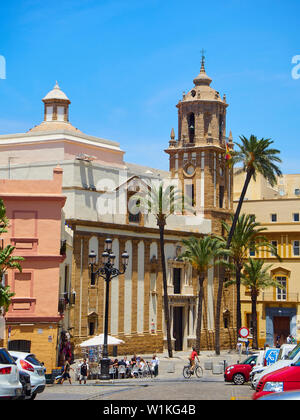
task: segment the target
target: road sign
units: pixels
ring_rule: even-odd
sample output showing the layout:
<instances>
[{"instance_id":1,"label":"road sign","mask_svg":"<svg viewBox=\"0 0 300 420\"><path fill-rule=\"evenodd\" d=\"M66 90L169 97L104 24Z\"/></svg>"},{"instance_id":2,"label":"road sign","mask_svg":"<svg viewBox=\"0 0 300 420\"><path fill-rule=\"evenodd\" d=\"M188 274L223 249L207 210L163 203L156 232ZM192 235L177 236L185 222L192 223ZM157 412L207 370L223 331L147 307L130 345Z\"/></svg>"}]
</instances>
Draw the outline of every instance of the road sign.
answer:
<instances>
[{"instance_id":1,"label":"road sign","mask_svg":"<svg viewBox=\"0 0 300 420\"><path fill-rule=\"evenodd\" d=\"M239 334L242 338L247 338L249 335L249 329L246 327L242 327L241 329L240 327Z\"/></svg>"}]
</instances>

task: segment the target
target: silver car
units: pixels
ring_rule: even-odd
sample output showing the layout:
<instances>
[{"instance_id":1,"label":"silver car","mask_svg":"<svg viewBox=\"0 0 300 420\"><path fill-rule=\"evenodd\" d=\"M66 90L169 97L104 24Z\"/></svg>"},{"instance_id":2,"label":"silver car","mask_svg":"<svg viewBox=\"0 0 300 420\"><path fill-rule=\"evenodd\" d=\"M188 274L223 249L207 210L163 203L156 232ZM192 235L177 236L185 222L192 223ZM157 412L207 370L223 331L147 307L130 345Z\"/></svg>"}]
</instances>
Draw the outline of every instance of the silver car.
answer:
<instances>
[{"instance_id":1,"label":"silver car","mask_svg":"<svg viewBox=\"0 0 300 420\"><path fill-rule=\"evenodd\" d=\"M19 370L24 371L30 375L30 380L32 389L31 392L31 399L35 398L37 394L43 392L46 384L45 371L44 367L41 364L36 358L34 354L16 351L9 350L10 354L16 362Z\"/></svg>"}]
</instances>

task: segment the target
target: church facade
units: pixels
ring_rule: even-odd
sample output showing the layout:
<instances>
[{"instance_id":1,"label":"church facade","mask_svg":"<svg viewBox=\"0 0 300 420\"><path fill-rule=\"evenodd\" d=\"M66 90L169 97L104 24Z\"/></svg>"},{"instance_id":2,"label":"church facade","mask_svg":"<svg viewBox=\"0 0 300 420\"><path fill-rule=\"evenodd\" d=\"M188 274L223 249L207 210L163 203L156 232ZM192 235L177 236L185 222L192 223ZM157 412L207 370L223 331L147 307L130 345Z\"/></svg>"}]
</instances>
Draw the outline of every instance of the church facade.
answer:
<instances>
[{"instance_id":1,"label":"church facade","mask_svg":"<svg viewBox=\"0 0 300 420\"><path fill-rule=\"evenodd\" d=\"M122 252L126 250L129 255L129 263L125 274L113 279L110 284L109 333L123 340L125 344L119 346L119 353L162 351L166 343L161 265L159 247L159 233L154 215L134 211L131 205L135 196L160 183L171 184L183 191L184 195L190 199L193 207L183 213L177 212L168 217L165 233L165 250L167 270L169 305L173 345L175 350L187 350L195 341L198 288L198 280L195 272L189 265L178 258L183 250L182 240L192 236L200 237L211 233L222 234L222 220L227 220L233 210L232 199L232 171L225 165L226 143L232 146L232 138L226 136L226 97L221 98L219 93L210 86L212 80L206 75L203 58L200 73L194 80L194 86L178 103L178 128L177 139L172 128L170 141L165 151L169 156L169 171L150 168L124 161L124 152L116 142L88 135L74 127L69 120L70 100L57 84L43 99L44 107L44 120L26 133L22 134L0 136L0 169L2 178L11 177L15 179L48 179L58 163L63 172L62 193L67 198L62 215L62 239L65 244L66 257L60 268L60 296L65 298L64 316L60 325L61 337L58 341L60 352L65 341L70 339L76 352L80 352L78 344L90 337L104 331L104 307L105 285L101 278L91 283L88 256L91 250L95 251L100 265L106 237L112 239L113 251L116 257L114 266L119 267ZM215 305L219 275L219 268L209 268L204 303L202 348L214 349ZM221 331L221 344L223 348L233 347L235 338L235 301L230 289L224 289Z\"/></svg>"}]
</instances>

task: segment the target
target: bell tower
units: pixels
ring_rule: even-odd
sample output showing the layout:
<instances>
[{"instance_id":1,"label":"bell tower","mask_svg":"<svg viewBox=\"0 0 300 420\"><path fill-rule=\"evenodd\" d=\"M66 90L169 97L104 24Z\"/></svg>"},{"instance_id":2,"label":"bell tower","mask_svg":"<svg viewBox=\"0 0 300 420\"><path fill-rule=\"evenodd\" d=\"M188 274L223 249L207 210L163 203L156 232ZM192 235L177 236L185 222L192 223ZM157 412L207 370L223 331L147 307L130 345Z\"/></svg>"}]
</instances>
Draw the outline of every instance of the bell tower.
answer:
<instances>
[{"instance_id":1,"label":"bell tower","mask_svg":"<svg viewBox=\"0 0 300 420\"><path fill-rule=\"evenodd\" d=\"M193 80L194 86L187 94L183 93L183 98L177 103L178 113L178 140L175 139L175 132L172 128L168 149L164 151L169 154L170 170L172 178L177 178L184 194L191 199L196 214L212 220L212 232L221 234L221 220L228 220L229 214L233 211L232 200L232 182L233 178L232 171L226 164L226 143L229 148L233 148L232 136L226 137L226 111L228 106L225 95L221 98L219 92L210 87L212 80L205 72L205 59L202 55L201 69L198 76Z\"/></svg>"}]
</instances>

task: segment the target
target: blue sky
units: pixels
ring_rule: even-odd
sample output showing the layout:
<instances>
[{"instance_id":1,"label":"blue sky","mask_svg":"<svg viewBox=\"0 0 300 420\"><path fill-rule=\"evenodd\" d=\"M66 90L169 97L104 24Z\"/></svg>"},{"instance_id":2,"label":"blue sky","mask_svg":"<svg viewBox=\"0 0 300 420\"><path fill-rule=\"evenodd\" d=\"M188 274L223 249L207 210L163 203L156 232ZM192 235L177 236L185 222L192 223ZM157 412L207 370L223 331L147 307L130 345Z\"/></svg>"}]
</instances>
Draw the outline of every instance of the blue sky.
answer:
<instances>
[{"instance_id":1,"label":"blue sky","mask_svg":"<svg viewBox=\"0 0 300 420\"><path fill-rule=\"evenodd\" d=\"M231 129L235 140L241 135L272 138L282 153L282 170L287 173L300 173L299 161L300 153L299 143L300 79L292 79L292 57L300 54L300 33L299 28L300 0L265 0L248 2L244 0L185 1L179 0L56 0L48 1L28 0L0 2L0 54L6 59L6 80L0 79L0 134L23 132L42 121L42 98L54 86L56 79L71 100L70 121L85 133L117 141L126 152L124 160L168 170L168 157L163 151L168 145L171 128L177 133L177 104L183 93L193 87L193 78L199 73L202 47L206 50L206 72L213 79L212 86L222 94L226 93L228 103L227 130Z\"/></svg>"}]
</instances>

